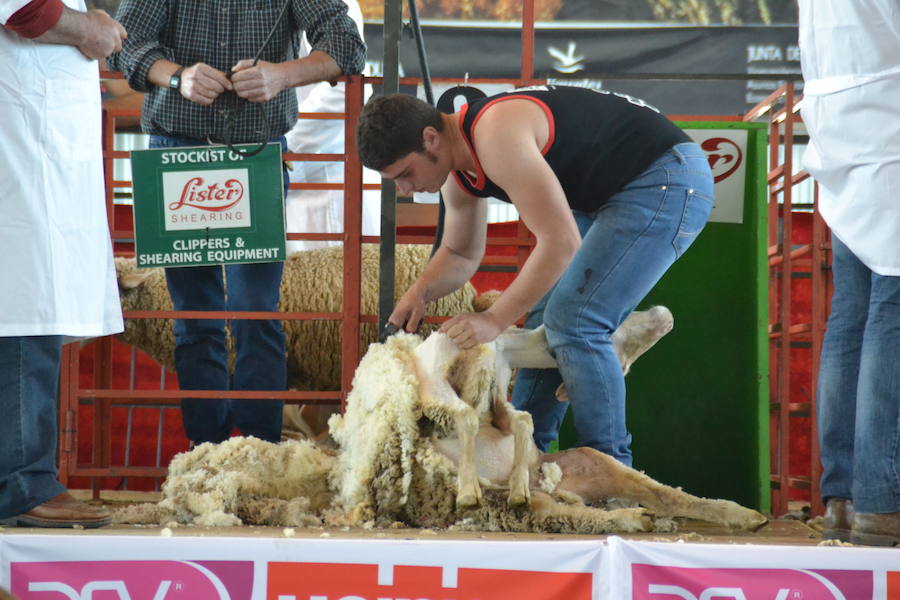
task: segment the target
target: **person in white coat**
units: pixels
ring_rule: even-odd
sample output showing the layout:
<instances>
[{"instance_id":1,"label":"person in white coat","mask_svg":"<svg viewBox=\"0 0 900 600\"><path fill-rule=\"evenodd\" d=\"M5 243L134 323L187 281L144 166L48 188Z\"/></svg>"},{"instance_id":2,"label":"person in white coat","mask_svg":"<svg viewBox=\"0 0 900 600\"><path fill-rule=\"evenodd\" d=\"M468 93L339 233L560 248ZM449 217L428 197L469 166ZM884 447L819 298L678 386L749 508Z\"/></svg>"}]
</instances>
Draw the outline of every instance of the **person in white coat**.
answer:
<instances>
[{"instance_id":1,"label":"person in white coat","mask_svg":"<svg viewBox=\"0 0 900 600\"><path fill-rule=\"evenodd\" d=\"M870 545L900 545L900 269L900 3L894 0L799 0L801 65L805 82L802 115L811 140L803 164L820 185L819 205L822 216L832 230L834 294L821 356L817 398L817 413L822 467L821 491L826 507L823 537Z\"/></svg>"},{"instance_id":2,"label":"person in white coat","mask_svg":"<svg viewBox=\"0 0 900 600\"><path fill-rule=\"evenodd\" d=\"M83 0L0 0L0 197L0 274L0 426L0 525L46 527L97 527L110 523L107 511L75 500L58 480L55 460L57 441L57 395L62 343L67 341L121 332L123 327L105 206L101 156L100 95L97 60L120 48L127 32L103 11L86 11Z\"/></svg>"},{"instance_id":3,"label":"person in white coat","mask_svg":"<svg viewBox=\"0 0 900 600\"><path fill-rule=\"evenodd\" d=\"M287 232L292 233L343 233L344 205L344 192L337 190L302 190L292 189L287 192L285 207ZM308 119L300 118L286 135L289 152L299 153L342 154L344 150L344 119ZM300 113L343 113L345 109L345 84L341 82L335 85L323 83L295 88ZM343 183L344 162L296 161L290 174L290 181L304 183ZM380 235L380 190L363 191L362 235ZM287 254L341 244L337 241L288 240L286 244ZM357 0L343 0L348 8L348 15L356 24L359 35L363 38L363 16ZM370 169L363 169L363 183L381 183L380 174ZM311 48L304 34L301 41L300 55L308 54ZM369 97L372 91L370 85L366 85L365 96Z\"/></svg>"}]
</instances>

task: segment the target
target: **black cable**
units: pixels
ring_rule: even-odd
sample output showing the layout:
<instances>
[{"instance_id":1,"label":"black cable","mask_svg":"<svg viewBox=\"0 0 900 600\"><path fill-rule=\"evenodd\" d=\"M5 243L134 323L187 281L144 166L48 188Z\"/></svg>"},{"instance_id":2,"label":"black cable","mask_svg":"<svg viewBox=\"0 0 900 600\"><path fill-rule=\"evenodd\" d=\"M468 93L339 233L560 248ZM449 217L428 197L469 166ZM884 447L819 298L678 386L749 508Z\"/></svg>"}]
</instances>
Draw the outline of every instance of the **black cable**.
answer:
<instances>
[{"instance_id":1,"label":"black cable","mask_svg":"<svg viewBox=\"0 0 900 600\"><path fill-rule=\"evenodd\" d=\"M415 0L409 0L408 4L410 15L410 20L417 48L424 90L427 102L433 106L435 105L430 72L429 68L421 29Z\"/></svg>"},{"instance_id":2,"label":"black cable","mask_svg":"<svg viewBox=\"0 0 900 600\"><path fill-rule=\"evenodd\" d=\"M233 93L238 106L230 110L225 122L225 127L223 133L223 141L230 151L244 157L251 157L260 153L269 142L271 130L263 108L263 103L249 102ZM235 147L232 142L233 130L239 117L248 104L254 105L265 128L262 132L261 139L258 146L251 150L242 150ZM285 0L281 10L266 38L253 58L252 66L256 66L263 52L271 40L288 9L292 0Z\"/></svg>"},{"instance_id":3,"label":"black cable","mask_svg":"<svg viewBox=\"0 0 900 600\"><path fill-rule=\"evenodd\" d=\"M409 0L408 4L410 16L410 24L417 49L418 56L423 86L427 102L433 106L436 105L433 93L432 84L426 53L415 0ZM431 255L435 254L441 243L443 234L445 215L445 205L442 196L439 191L439 207L438 220L436 226L435 238L432 246Z\"/></svg>"}]
</instances>

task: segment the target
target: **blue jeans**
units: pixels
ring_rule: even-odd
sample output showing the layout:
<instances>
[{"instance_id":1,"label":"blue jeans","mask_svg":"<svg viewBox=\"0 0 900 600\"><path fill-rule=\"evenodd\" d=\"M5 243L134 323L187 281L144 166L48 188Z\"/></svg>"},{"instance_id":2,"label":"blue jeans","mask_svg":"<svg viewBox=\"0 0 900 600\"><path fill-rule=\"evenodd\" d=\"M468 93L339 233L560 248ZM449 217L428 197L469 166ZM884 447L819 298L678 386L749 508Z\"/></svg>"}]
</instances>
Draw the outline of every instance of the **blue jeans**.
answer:
<instances>
[{"instance_id":1,"label":"blue jeans","mask_svg":"<svg viewBox=\"0 0 900 600\"><path fill-rule=\"evenodd\" d=\"M535 442L544 452L556 437L570 403L579 445L588 446L610 455L629 467L632 463L631 436L626 427L624 376L610 339L611 335L701 232L712 208L713 182L705 153L694 143L682 143L669 150L592 214L574 212L583 243L557 284L527 315L525 325L529 329L544 323L549 345L558 363L558 370L520 369L511 399L517 408L529 411L533 417ZM569 396L569 403L557 402L554 392L563 380Z\"/></svg>"},{"instance_id":2,"label":"blue jeans","mask_svg":"<svg viewBox=\"0 0 900 600\"><path fill-rule=\"evenodd\" d=\"M822 469L821 490L824 501L832 497L852 499L855 511L866 513L886 513L900 510L900 365L900 276L879 276L864 265L837 237L832 235L834 292L821 355L817 394L817 415Z\"/></svg>"},{"instance_id":3,"label":"blue jeans","mask_svg":"<svg viewBox=\"0 0 900 600\"><path fill-rule=\"evenodd\" d=\"M0 518L19 515L65 491L57 479L56 459L58 427L57 414L58 385L62 340L61 336L21 336L17 337L0 337Z\"/></svg>"},{"instance_id":4,"label":"blue jeans","mask_svg":"<svg viewBox=\"0 0 900 600\"><path fill-rule=\"evenodd\" d=\"M235 320L230 323L235 352L234 375L230 377L228 349L226 343L225 321L220 319L180 319L175 322L175 363L180 389L185 390L285 390L287 379L286 368L285 337L280 320ZM278 309L283 262L229 265L165 268L169 292L175 310L234 311L274 311ZM183 425L188 438L196 444L207 442L217 443L227 439L236 426L243 435L278 443L281 435L283 400L243 400L183 398L181 404ZM189 139L151 136L150 148L206 145L205 142ZM289 180L284 170L283 179L286 193ZM286 149L286 140L281 136L282 149Z\"/></svg>"}]
</instances>

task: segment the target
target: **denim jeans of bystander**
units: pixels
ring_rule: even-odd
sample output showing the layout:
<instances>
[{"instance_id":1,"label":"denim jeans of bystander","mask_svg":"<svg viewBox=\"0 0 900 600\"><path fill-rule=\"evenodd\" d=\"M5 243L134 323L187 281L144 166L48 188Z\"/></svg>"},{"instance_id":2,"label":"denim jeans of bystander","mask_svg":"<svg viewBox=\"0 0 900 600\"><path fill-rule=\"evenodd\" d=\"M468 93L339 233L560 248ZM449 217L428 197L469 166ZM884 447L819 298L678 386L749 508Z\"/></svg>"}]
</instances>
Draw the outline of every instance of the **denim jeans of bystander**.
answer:
<instances>
[{"instance_id":1,"label":"denim jeans of bystander","mask_svg":"<svg viewBox=\"0 0 900 600\"><path fill-rule=\"evenodd\" d=\"M58 386L62 341L61 336L20 336L16 337L0 337L0 441L0 518L21 514L65 491L57 479L56 459L58 430L57 415Z\"/></svg>"},{"instance_id":2,"label":"denim jeans of bystander","mask_svg":"<svg viewBox=\"0 0 900 600\"><path fill-rule=\"evenodd\" d=\"M280 320L234 320L230 324L235 350L234 375L230 374L225 321L220 319L178 319L175 325L175 362L180 388L186 390L263 390L284 391L286 384L285 336ZM174 310L239 311L277 311L283 262L167 268L166 278ZM243 434L276 443L280 441L283 402L279 400L183 398L181 404L185 433L194 444L225 441L235 426ZM204 145L201 141L172 137L151 136L150 148L178 147ZM284 170L283 181L285 192L289 181ZM286 140L280 137L281 148L286 149Z\"/></svg>"}]
</instances>

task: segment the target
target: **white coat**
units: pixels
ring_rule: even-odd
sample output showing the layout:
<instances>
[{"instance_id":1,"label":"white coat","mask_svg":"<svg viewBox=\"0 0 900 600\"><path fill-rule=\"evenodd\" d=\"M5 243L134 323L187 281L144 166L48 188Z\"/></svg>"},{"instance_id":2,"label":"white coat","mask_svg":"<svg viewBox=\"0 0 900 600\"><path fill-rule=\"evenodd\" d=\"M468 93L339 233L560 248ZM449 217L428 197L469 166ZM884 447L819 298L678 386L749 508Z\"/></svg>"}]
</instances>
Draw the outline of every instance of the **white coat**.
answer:
<instances>
[{"instance_id":1,"label":"white coat","mask_svg":"<svg viewBox=\"0 0 900 600\"><path fill-rule=\"evenodd\" d=\"M344 192L329 190L289 190L286 199L286 230L291 233L343 233L344 207ZM292 130L285 134L290 152L301 153L340 154L344 152L344 120L298 119ZM326 82L295 88L300 113L343 113L345 109L345 84L341 82L333 86ZM344 162L296 161L290 174L290 182L313 183L343 183ZM362 235L380 235L380 190L363 191ZM291 240L286 243L287 253L337 245L342 242L326 242ZM344 0L348 8L348 14L356 23L361 39L363 35L363 17L357 0ZM375 170L363 168L363 183L381 183L381 177ZM303 35L300 56L308 54L311 48ZM371 94L371 85L366 85L366 98Z\"/></svg>"},{"instance_id":2,"label":"white coat","mask_svg":"<svg viewBox=\"0 0 900 600\"><path fill-rule=\"evenodd\" d=\"M801 114L811 137L803 165L820 184L820 212L834 233L868 268L881 275L900 276L900 108L900 2L892 0L800 0L800 42L802 70L805 82Z\"/></svg>"},{"instance_id":3,"label":"white coat","mask_svg":"<svg viewBox=\"0 0 900 600\"><path fill-rule=\"evenodd\" d=\"M0 336L62 335L67 338L83 338L120 332L123 326L105 206L101 154L101 111L97 61L86 59L76 47L32 42L0 27ZM0 0L0 22L4 23L28 0ZM64 0L67 7L84 11L84 0Z\"/></svg>"}]
</instances>

